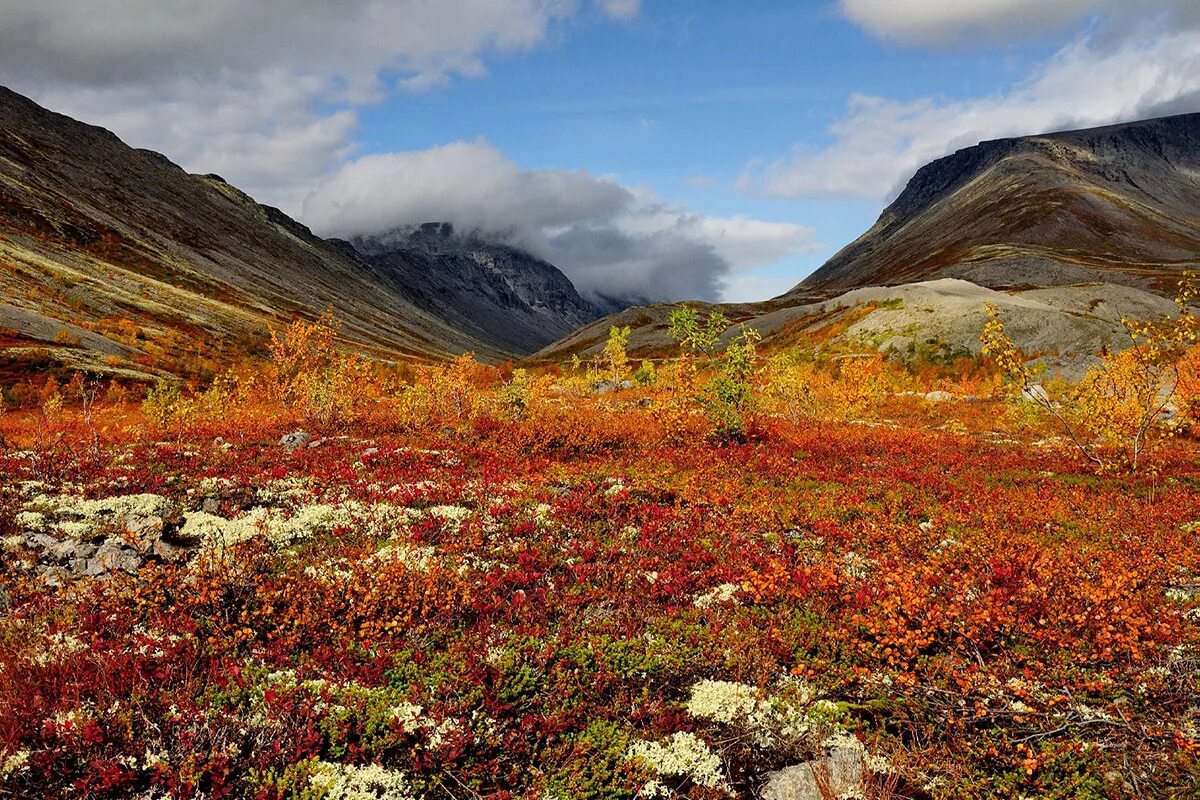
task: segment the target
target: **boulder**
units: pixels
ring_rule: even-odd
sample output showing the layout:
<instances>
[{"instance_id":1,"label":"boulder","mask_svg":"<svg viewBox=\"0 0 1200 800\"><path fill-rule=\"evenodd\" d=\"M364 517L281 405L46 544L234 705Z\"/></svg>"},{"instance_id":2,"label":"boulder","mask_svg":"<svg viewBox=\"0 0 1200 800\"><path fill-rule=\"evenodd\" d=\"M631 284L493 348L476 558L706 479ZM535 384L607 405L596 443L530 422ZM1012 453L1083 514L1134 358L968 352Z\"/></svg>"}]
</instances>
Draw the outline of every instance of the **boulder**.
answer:
<instances>
[{"instance_id":1,"label":"boulder","mask_svg":"<svg viewBox=\"0 0 1200 800\"><path fill-rule=\"evenodd\" d=\"M106 542L98 547L93 557L88 560L86 568L86 574L95 576L109 572L122 571L132 574L137 572L141 564L140 559L134 551L110 542Z\"/></svg>"},{"instance_id":2,"label":"boulder","mask_svg":"<svg viewBox=\"0 0 1200 800\"><path fill-rule=\"evenodd\" d=\"M938 390L929 392L924 395L924 399L928 402L937 403L949 402L955 399L953 394L945 391Z\"/></svg>"},{"instance_id":3,"label":"boulder","mask_svg":"<svg viewBox=\"0 0 1200 800\"><path fill-rule=\"evenodd\" d=\"M1046 389L1039 384L1031 384L1022 391L1021 399L1027 402L1032 402L1042 404L1050 403L1050 396Z\"/></svg>"},{"instance_id":4,"label":"boulder","mask_svg":"<svg viewBox=\"0 0 1200 800\"><path fill-rule=\"evenodd\" d=\"M305 446L309 443L312 437L306 431L300 430L285 435L280 439L278 445L288 450L295 450Z\"/></svg>"},{"instance_id":5,"label":"boulder","mask_svg":"<svg viewBox=\"0 0 1200 800\"><path fill-rule=\"evenodd\" d=\"M124 521L125 527L136 543L137 549L144 551L148 549L154 541L161 537L164 529L165 523L162 517L155 515L128 515Z\"/></svg>"},{"instance_id":6,"label":"boulder","mask_svg":"<svg viewBox=\"0 0 1200 800\"><path fill-rule=\"evenodd\" d=\"M58 542L46 551L60 561L86 560L94 556L97 550L96 546L92 544L69 539Z\"/></svg>"},{"instance_id":7,"label":"boulder","mask_svg":"<svg viewBox=\"0 0 1200 800\"><path fill-rule=\"evenodd\" d=\"M807 762L769 773L761 793L762 800L826 800L830 798L865 796L865 769L862 747L840 746L830 746L825 758Z\"/></svg>"},{"instance_id":8,"label":"boulder","mask_svg":"<svg viewBox=\"0 0 1200 800\"><path fill-rule=\"evenodd\" d=\"M151 554L165 561L169 561L178 560L186 557L188 548L185 545L173 543L161 538L152 541L150 552Z\"/></svg>"}]
</instances>

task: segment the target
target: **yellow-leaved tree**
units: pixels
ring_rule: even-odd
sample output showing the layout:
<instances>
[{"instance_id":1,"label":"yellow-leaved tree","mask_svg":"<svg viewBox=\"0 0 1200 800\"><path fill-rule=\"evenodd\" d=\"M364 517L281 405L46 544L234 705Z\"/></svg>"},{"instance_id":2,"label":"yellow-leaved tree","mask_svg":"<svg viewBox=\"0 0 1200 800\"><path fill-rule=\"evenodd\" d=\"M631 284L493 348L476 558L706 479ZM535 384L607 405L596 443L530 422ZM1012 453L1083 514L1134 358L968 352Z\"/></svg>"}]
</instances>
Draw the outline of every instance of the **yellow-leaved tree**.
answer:
<instances>
[{"instance_id":1,"label":"yellow-leaved tree","mask_svg":"<svg viewBox=\"0 0 1200 800\"><path fill-rule=\"evenodd\" d=\"M994 359L998 368L1018 386L1026 399L1042 408L1082 456L1102 470L1122 468L1137 470L1160 443L1173 434L1181 420L1186 421L1200 398L1200 321L1190 307L1198 293L1192 274L1186 274L1179 283L1176 299L1177 313L1167 319L1148 321L1122 320L1130 336L1130 347L1120 352L1101 352L1099 362L1061 397L1052 397L1037 381L1023 354L1010 339L996 308L988 306L989 319L981 335L984 353Z\"/></svg>"},{"instance_id":2,"label":"yellow-leaved tree","mask_svg":"<svg viewBox=\"0 0 1200 800\"><path fill-rule=\"evenodd\" d=\"M278 401L299 411L307 419L319 425L328 426L351 421L364 409L374 382L369 364L360 356L344 354L336 346L341 323L335 319L332 310L327 310L314 324L297 319L282 334L272 331L271 344L273 387Z\"/></svg>"}]
</instances>

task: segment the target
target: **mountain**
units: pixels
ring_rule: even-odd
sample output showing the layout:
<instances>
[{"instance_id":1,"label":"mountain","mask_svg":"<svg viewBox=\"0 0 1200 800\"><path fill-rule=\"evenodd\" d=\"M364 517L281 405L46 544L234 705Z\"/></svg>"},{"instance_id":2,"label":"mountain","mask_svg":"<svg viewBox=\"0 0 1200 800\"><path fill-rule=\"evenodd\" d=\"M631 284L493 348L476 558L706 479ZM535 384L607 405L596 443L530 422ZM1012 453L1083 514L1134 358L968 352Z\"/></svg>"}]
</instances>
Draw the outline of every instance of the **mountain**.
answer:
<instances>
[{"instance_id":1,"label":"mountain","mask_svg":"<svg viewBox=\"0 0 1200 800\"><path fill-rule=\"evenodd\" d=\"M763 303L716 306L734 322L724 336L727 342L745 324L763 335L762 349L767 352L797 346L883 352L893 359L939 361L977 352L988 305L996 306L1015 343L1054 373L1077 378L1101 348L1119 350L1130 345L1121 318L1149 319L1174 313L1170 296L1181 271L1200 268L1200 113L1085 130L984 142L923 166L873 227L787 294ZM677 350L667 334L668 305L624 311L585 327L534 355L534 362L562 363L574 355L589 359L601 351L609 325L631 326L630 349L632 358L657 358Z\"/></svg>"},{"instance_id":2,"label":"mountain","mask_svg":"<svg viewBox=\"0 0 1200 800\"><path fill-rule=\"evenodd\" d=\"M558 268L515 247L491 242L475 234L459 235L449 223L429 223L415 227L401 228L385 234L351 239L352 247L408 300L449 324L500 351L526 355L597 319L602 312L586 301Z\"/></svg>"},{"instance_id":3,"label":"mountain","mask_svg":"<svg viewBox=\"0 0 1200 800\"><path fill-rule=\"evenodd\" d=\"M870 230L834 256L800 285L805 288L843 289L872 285L890 285L946 277L963 278L984 286L1059 285L1101 281L1167 289L1181 270L1200 268L1200 113L1091 129L983 142L923 166Z\"/></svg>"},{"instance_id":4,"label":"mountain","mask_svg":"<svg viewBox=\"0 0 1200 800\"><path fill-rule=\"evenodd\" d=\"M457 240L432 246L419 235L404 246L405 257L389 256L381 243L359 242L367 258L348 242L321 238L276 208L262 205L215 175L191 175L158 153L130 148L111 132L47 110L28 99L0 86L0 383L33 369L84 369L137 378L206 373L247 353L263 353L269 327L334 308L348 346L379 358L439 358L469 350L490 361L527 353L594 314L555 268L513 249ZM454 285L480 277L482 286Z\"/></svg>"}]
</instances>

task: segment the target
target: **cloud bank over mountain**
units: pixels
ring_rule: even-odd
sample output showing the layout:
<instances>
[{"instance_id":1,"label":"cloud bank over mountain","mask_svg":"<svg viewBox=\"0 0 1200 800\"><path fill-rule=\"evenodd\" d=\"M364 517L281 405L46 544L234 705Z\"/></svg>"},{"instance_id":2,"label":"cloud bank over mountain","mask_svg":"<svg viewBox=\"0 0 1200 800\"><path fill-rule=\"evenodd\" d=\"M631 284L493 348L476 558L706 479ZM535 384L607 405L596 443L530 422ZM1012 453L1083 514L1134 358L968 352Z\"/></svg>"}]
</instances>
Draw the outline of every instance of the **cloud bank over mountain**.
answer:
<instances>
[{"instance_id":1,"label":"cloud bank over mountain","mask_svg":"<svg viewBox=\"0 0 1200 800\"><path fill-rule=\"evenodd\" d=\"M479 231L523 246L560 267L584 294L655 301L685 298L717 299L734 274L815 246L813 229L797 225L698 214L660 202L648 188L623 186L615 179L577 171L522 169L488 142L477 140L410 152L368 155L344 164L306 200L302 216L325 235L354 236L429 220L450 221L460 230Z\"/></svg>"}]
</instances>

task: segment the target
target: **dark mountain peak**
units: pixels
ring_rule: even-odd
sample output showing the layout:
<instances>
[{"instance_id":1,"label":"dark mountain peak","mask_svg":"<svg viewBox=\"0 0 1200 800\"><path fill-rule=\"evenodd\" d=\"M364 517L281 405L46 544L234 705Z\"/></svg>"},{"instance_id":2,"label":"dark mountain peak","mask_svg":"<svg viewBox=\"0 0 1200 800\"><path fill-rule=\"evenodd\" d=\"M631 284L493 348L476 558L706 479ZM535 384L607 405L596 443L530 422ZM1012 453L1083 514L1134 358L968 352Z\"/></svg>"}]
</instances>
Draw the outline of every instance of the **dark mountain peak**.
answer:
<instances>
[{"instance_id":1,"label":"dark mountain peak","mask_svg":"<svg viewBox=\"0 0 1200 800\"><path fill-rule=\"evenodd\" d=\"M501 349L525 355L600 317L601 311L579 295L571 281L554 265L505 241L498 241L481 232L458 233L449 222L430 222L400 227L378 234L354 237L349 244L387 280L401 286L414 303L429 308L481 340Z\"/></svg>"},{"instance_id":2,"label":"dark mountain peak","mask_svg":"<svg viewBox=\"0 0 1200 800\"><path fill-rule=\"evenodd\" d=\"M1107 270L1092 278L1125 281L1130 273L1143 282L1162 272L1195 267L1200 239L1200 114L1188 114L1088 129L985 141L936 160L920 168L868 232L834 256L801 285L834 288L907 282L933 276L967 277L986 284L1078 282L1086 273Z\"/></svg>"}]
</instances>

